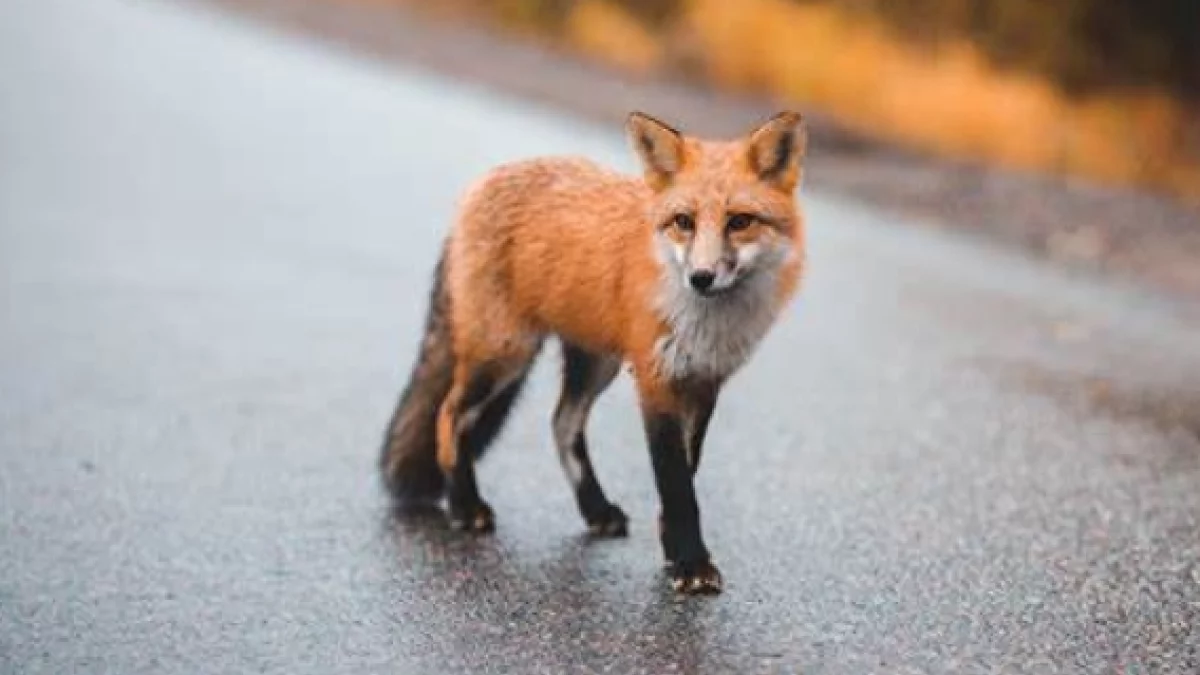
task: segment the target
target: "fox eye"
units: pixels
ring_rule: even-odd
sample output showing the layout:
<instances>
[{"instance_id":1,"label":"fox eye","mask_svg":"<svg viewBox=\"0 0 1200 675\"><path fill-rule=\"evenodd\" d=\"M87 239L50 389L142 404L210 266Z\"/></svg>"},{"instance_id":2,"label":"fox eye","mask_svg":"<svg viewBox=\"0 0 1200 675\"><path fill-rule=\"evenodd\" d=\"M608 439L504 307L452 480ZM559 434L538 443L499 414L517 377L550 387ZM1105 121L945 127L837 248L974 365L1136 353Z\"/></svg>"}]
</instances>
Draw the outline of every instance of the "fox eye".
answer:
<instances>
[{"instance_id":1,"label":"fox eye","mask_svg":"<svg viewBox=\"0 0 1200 675\"><path fill-rule=\"evenodd\" d=\"M736 232L744 230L754 223L755 219L753 215L745 213L735 213L728 216L726 227L731 232Z\"/></svg>"},{"instance_id":2,"label":"fox eye","mask_svg":"<svg viewBox=\"0 0 1200 675\"><path fill-rule=\"evenodd\" d=\"M694 230L695 222L692 216L686 213L680 213L673 216L672 223L680 230L686 232L690 232Z\"/></svg>"}]
</instances>

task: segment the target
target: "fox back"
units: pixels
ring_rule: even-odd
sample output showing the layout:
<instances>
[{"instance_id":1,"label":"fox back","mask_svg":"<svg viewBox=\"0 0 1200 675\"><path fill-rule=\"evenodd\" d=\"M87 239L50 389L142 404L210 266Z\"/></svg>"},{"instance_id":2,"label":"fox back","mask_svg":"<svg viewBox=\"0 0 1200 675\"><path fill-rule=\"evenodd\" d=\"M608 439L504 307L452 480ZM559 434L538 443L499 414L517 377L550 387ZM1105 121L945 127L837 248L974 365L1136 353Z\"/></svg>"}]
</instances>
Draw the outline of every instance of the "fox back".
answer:
<instances>
[{"instance_id":1,"label":"fox back","mask_svg":"<svg viewBox=\"0 0 1200 675\"><path fill-rule=\"evenodd\" d=\"M796 288L803 256L803 219L793 193L799 179L805 137L797 115L786 113L767 122L748 137L728 142L690 138L643 114L631 116L627 131L641 161L643 176L626 176L579 158L539 158L500 166L467 192L449 247L449 290L468 341L506 339L531 346L545 333L555 333L593 352L615 354L672 379L694 376L725 378L744 363Z\"/></svg>"}]
</instances>

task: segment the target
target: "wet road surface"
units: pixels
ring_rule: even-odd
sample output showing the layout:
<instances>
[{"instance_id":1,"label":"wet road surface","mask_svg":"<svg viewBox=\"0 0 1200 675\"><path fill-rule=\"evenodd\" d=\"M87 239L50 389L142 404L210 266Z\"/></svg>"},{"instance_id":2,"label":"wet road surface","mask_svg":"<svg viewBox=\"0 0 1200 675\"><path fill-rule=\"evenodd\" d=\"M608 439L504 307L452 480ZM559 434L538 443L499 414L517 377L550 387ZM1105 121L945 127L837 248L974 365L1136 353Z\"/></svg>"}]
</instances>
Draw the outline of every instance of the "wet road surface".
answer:
<instances>
[{"instance_id":1,"label":"wet road surface","mask_svg":"<svg viewBox=\"0 0 1200 675\"><path fill-rule=\"evenodd\" d=\"M494 162L543 152L583 153L631 170L633 160L619 133L510 98L335 53L187 3L105 0L15 0L0 9L0 673L127 673L1192 673L1200 654L1200 319L1147 294L1065 274L948 234L896 225L884 214L809 193L811 271L802 295L718 407L698 485L707 538L727 580L723 596L679 599L667 590L654 533L655 493L629 380L622 379L599 404L591 428L595 464L607 491L633 518L628 540L589 542L553 453L549 425L555 350L549 350L509 428L480 470L482 488L499 515L496 535L475 540L451 533L437 517L392 519L375 478L377 442L415 351L434 254L459 190Z\"/></svg>"}]
</instances>

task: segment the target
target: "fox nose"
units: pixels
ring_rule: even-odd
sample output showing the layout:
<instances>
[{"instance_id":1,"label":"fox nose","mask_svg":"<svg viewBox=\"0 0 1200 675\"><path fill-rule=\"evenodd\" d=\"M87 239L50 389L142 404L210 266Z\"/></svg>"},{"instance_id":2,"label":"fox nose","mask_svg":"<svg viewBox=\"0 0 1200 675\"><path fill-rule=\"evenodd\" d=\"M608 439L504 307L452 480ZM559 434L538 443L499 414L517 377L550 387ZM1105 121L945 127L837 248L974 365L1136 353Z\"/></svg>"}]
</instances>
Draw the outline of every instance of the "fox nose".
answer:
<instances>
[{"instance_id":1,"label":"fox nose","mask_svg":"<svg viewBox=\"0 0 1200 675\"><path fill-rule=\"evenodd\" d=\"M714 272L706 270L698 270L692 272L689 277L689 282L694 289L700 292L705 292L711 288L715 280L716 276Z\"/></svg>"}]
</instances>

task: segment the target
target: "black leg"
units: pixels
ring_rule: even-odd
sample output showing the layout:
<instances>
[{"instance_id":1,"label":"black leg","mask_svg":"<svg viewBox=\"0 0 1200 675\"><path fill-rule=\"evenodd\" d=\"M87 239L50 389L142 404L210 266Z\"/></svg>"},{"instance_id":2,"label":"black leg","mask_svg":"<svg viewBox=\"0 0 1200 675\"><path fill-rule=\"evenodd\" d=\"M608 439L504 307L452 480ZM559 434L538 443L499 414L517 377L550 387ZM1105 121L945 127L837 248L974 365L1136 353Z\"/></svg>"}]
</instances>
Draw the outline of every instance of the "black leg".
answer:
<instances>
[{"instance_id":1,"label":"black leg","mask_svg":"<svg viewBox=\"0 0 1200 675\"><path fill-rule=\"evenodd\" d=\"M688 593L718 593L721 588L721 575L711 560L701 534L700 515L693 484L693 473L687 457L682 415L647 410L644 414L646 432L650 450L657 488L662 506L660 535L664 553L669 563L673 586L676 590Z\"/></svg>"},{"instance_id":2,"label":"black leg","mask_svg":"<svg viewBox=\"0 0 1200 675\"><path fill-rule=\"evenodd\" d=\"M460 451L468 453L473 459L477 460L482 457L501 430L523 388L527 373L523 373L495 393L482 404L473 422L462 431L460 443Z\"/></svg>"},{"instance_id":3,"label":"black leg","mask_svg":"<svg viewBox=\"0 0 1200 675\"><path fill-rule=\"evenodd\" d=\"M494 377L483 368L473 372L463 388L452 392L444 407L443 416L452 449L448 451L448 457L442 457L443 467L447 474L447 498L452 526L458 529L485 532L494 530L494 516L492 510L480 496L474 470L474 454L469 451L464 442L495 389L497 383Z\"/></svg>"},{"instance_id":4,"label":"black leg","mask_svg":"<svg viewBox=\"0 0 1200 675\"><path fill-rule=\"evenodd\" d=\"M685 415L686 427L687 454L692 473L694 476L699 468L704 442L717 400L720 385L716 383L697 385L696 390L687 400L687 407Z\"/></svg>"},{"instance_id":5,"label":"black leg","mask_svg":"<svg viewBox=\"0 0 1200 675\"><path fill-rule=\"evenodd\" d=\"M619 361L590 354L565 342L563 346L564 362L562 390L553 418L554 434L560 461L574 491L578 507L593 534L608 536L623 536L627 534L627 517L621 509L609 501L599 483L590 459L585 430L590 411L596 399L612 382L619 370Z\"/></svg>"}]
</instances>

